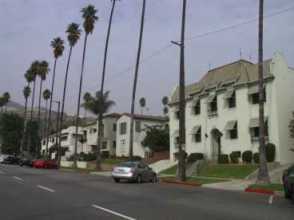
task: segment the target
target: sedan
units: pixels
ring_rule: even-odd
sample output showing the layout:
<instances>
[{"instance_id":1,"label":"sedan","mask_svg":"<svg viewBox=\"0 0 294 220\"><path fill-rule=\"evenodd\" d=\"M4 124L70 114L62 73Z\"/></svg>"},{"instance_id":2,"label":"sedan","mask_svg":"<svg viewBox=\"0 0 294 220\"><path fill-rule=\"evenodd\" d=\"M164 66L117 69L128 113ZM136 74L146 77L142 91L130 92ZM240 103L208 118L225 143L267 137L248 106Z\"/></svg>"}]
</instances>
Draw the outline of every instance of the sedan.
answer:
<instances>
[{"instance_id":1,"label":"sedan","mask_svg":"<svg viewBox=\"0 0 294 220\"><path fill-rule=\"evenodd\" d=\"M10 155L8 156L0 163L5 164L9 164L14 165L19 163L19 158L18 158L15 156Z\"/></svg>"},{"instance_id":2,"label":"sedan","mask_svg":"<svg viewBox=\"0 0 294 220\"><path fill-rule=\"evenodd\" d=\"M9 155L4 154L0 154L0 163L4 163L3 162Z\"/></svg>"},{"instance_id":3,"label":"sedan","mask_svg":"<svg viewBox=\"0 0 294 220\"><path fill-rule=\"evenodd\" d=\"M121 180L136 181L137 183L148 182L157 182L157 176L155 172L147 165L142 162L138 161L131 161L127 162L124 162L113 168L112 174L112 178L113 178L115 182L119 182Z\"/></svg>"},{"instance_id":4,"label":"sedan","mask_svg":"<svg viewBox=\"0 0 294 220\"><path fill-rule=\"evenodd\" d=\"M40 159L33 161L33 162L32 166L35 168L51 169L57 169L58 167L58 166L55 160L47 160Z\"/></svg>"},{"instance_id":5,"label":"sedan","mask_svg":"<svg viewBox=\"0 0 294 220\"><path fill-rule=\"evenodd\" d=\"M285 197L288 199L292 199L293 203L294 201L294 165L284 171L283 178L283 182L285 193Z\"/></svg>"}]
</instances>

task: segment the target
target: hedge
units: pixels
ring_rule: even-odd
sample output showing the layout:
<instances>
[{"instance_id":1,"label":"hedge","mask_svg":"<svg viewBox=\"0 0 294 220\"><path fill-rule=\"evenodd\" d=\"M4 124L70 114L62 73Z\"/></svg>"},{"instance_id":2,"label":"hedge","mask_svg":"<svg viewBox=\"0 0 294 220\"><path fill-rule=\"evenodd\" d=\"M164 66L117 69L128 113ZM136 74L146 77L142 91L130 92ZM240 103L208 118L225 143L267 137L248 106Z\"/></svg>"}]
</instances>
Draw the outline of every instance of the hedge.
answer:
<instances>
[{"instance_id":1,"label":"hedge","mask_svg":"<svg viewBox=\"0 0 294 220\"><path fill-rule=\"evenodd\" d=\"M219 163L222 164L229 164L229 156L226 154L221 154L219 157Z\"/></svg>"},{"instance_id":2,"label":"hedge","mask_svg":"<svg viewBox=\"0 0 294 220\"><path fill-rule=\"evenodd\" d=\"M274 162L275 160L276 150L276 146L274 144L270 143L269 142L266 146L266 156L267 162Z\"/></svg>"},{"instance_id":3,"label":"hedge","mask_svg":"<svg viewBox=\"0 0 294 220\"><path fill-rule=\"evenodd\" d=\"M239 162L239 158L241 157L241 152L239 151L233 151L230 155L230 159L232 163L236 163L235 164Z\"/></svg>"},{"instance_id":4,"label":"hedge","mask_svg":"<svg viewBox=\"0 0 294 220\"><path fill-rule=\"evenodd\" d=\"M193 153L189 155L187 159L188 164L189 163L193 163L197 161L198 160L200 160L204 159L204 155L201 153Z\"/></svg>"},{"instance_id":5,"label":"hedge","mask_svg":"<svg viewBox=\"0 0 294 220\"><path fill-rule=\"evenodd\" d=\"M246 163L251 163L253 158L253 154L252 151L244 151L242 155L242 161Z\"/></svg>"}]
</instances>

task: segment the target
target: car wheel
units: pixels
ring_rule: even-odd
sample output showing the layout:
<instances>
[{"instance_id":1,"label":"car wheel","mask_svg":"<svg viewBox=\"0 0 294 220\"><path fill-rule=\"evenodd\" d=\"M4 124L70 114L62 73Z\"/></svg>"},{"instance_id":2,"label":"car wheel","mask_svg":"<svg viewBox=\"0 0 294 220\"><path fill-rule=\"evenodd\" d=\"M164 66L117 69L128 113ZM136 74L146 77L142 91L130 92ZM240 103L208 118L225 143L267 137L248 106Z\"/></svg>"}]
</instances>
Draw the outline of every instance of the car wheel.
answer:
<instances>
[{"instance_id":1,"label":"car wheel","mask_svg":"<svg viewBox=\"0 0 294 220\"><path fill-rule=\"evenodd\" d=\"M120 181L120 179L118 178L114 178L114 181L117 183L121 182Z\"/></svg>"},{"instance_id":2,"label":"car wheel","mask_svg":"<svg viewBox=\"0 0 294 220\"><path fill-rule=\"evenodd\" d=\"M137 183L141 184L142 183L142 179L141 175L138 175L137 178Z\"/></svg>"}]
</instances>

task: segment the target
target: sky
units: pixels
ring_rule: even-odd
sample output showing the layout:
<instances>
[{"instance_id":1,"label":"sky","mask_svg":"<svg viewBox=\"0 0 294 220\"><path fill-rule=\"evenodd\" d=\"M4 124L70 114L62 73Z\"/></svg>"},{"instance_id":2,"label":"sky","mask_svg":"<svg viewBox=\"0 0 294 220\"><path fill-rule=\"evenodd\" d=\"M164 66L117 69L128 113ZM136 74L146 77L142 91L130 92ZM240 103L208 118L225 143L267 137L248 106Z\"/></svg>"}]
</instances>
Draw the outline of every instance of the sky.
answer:
<instances>
[{"instance_id":1,"label":"sky","mask_svg":"<svg viewBox=\"0 0 294 220\"><path fill-rule=\"evenodd\" d=\"M58 60L56 74L56 81L54 93L54 100L61 100L68 49L65 31L68 24L72 22L82 23L80 9L92 3L98 10L99 19L95 26L94 32L89 36L84 76L83 93L88 92L93 93L99 89L101 77L104 48L108 19L111 7L110 0L0 0L0 94L6 91L10 92L13 101L24 103L22 91L25 84L24 74L34 60L47 60L52 70L54 60L50 42L54 37L61 37L66 41L64 55ZM258 12L258 0L188 0L187 12L186 49L186 84L193 83L200 79L208 70L241 59L246 59L256 63L257 51L257 21L247 23L246 21L256 19ZM178 83L179 67L179 47L170 44L170 40L180 40L182 0L147 0L146 17L142 53L142 62L140 66L137 95L136 112L140 112L138 101L140 97L145 97L147 102L146 114L162 114L162 108L161 100L163 96L169 96ZM106 74L105 89L110 91L110 98L117 103L111 112L130 112L130 106L139 29L142 0L122 0L117 3L115 10ZM274 15L265 18L264 36L264 59L271 58L277 50L284 55L290 66L294 67L294 28L293 24L294 16L294 0L265 0L265 15ZM84 33L73 51L70 69L66 107L66 113L75 114L77 100L82 53L82 45ZM51 88L52 72L48 76L44 88ZM226 27L246 22L242 25L237 25L224 31L216 31Z\"/></svg>"}]
</instances>

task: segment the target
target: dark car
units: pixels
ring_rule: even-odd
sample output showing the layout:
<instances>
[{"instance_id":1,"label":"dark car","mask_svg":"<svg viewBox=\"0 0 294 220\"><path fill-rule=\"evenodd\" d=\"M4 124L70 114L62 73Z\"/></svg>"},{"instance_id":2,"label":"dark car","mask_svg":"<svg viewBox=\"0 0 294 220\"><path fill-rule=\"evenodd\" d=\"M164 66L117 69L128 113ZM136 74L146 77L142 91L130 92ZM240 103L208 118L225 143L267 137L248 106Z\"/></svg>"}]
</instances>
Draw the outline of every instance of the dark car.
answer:
<instances>
[{"instance_id":1,"label":"dark car","mask_svg":"<svg viewBox=\"0 0 294 220\"><path fill-rule=\"evenodd\" d=\"M6 157L2 162L2 164L12 164L12 165L20 163L19 162L19 158L15 156L10 155Z\"/></svg>"},{"instance_id":2,"label":"dark car","mask_svg":"<svg viewBox=\"0 0 294 220\"><path fill-rule=\"evenodd\" d=\"M285 193L285 197L288 199L292 199L293 203L294 201L294 165L284 171L283 178L283 182Z\"/></svg>"},{"instance_id":3,"label":"dark car","mask_svg":"<svg viewBox=\"0 0 294 220\"><path fill-rule=\"evenodd\" d=\"M33 165L33 160L28 158L21 158L19 161L19 165L22 166L27 166L32 167Z\"/></svg>"},{"instance_id":4,"label":"dark car","mask_svg":"<svg viewBox=\"0 0 294 220\"><path fill-rule=\"evenodd\" d=\"M142 162L138 161L130 161L128 162L124 162L113 168L112 174L112 178L113 178L115 182L119 182L120 180L124 180L135 181L139 183L146 182L157 182L157 176L156 174L149 166Z\"/></svg>"}]
</instances>

